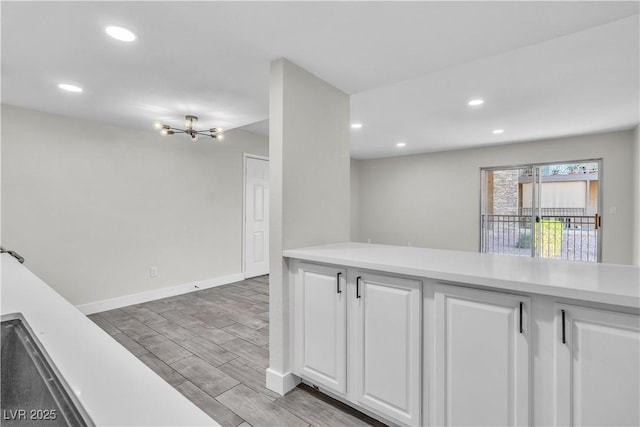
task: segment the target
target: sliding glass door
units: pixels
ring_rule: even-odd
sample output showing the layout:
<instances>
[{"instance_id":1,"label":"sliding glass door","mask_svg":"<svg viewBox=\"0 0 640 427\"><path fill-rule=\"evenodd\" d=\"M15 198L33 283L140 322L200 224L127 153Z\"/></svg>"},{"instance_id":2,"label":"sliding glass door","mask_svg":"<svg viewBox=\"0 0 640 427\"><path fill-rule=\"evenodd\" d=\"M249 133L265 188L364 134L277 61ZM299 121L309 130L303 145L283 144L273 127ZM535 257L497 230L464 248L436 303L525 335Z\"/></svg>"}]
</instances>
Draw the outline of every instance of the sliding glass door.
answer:
<instances>
[{"instance_id":1,"label":"sliding glass door","mask_svg":"<svg viewBox=\"0 0 640 427\"><path fill-rule=\"evenodd\" d=\"M596 262L601 260L600 239L600 213L601 188L599 184L600 160L589 160L578 162L551 164L536 164L514 167L488 168L482 170L481 209L481 252Z\"/></svg>"}]
</instances>

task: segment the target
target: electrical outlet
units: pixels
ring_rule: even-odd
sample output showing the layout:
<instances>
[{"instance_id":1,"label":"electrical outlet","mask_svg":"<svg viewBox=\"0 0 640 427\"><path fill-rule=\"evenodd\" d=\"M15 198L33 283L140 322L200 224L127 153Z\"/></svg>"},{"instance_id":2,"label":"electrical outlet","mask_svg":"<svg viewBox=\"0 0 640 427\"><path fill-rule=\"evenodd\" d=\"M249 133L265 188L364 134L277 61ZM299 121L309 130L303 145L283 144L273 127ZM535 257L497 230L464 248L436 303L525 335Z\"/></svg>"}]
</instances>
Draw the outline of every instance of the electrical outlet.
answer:
<instances>
[{"instance_id":1,"label":"electrical outlet","mask_svg":"<svg viewBox=\"0 0 640 427\"><path fill-rule=\"evenodd\" d=\"M150 277L152 278L156 278L158 275L158 268L156 266L152 266L151 268L150 266Z\"/></svg>"}]
</instances>

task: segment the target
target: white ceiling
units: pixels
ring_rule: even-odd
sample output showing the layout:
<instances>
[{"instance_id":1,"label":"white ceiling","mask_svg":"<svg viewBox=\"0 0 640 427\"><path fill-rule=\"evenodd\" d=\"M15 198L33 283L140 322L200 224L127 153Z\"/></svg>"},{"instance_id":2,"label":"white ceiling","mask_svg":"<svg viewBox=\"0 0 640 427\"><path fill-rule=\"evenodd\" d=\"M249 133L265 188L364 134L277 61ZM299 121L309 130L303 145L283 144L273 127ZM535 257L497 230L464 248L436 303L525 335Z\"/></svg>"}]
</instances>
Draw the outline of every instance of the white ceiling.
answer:
<instances>
[{"instance_id":1,"label":"white ceiling","mask_svg":"<svg viewBox=\"0 0 640 427\"><path fill-rule=\"evenodd\" d=\"M247 129L264 133L268 116L269 63L284 56L352 96L352 120L363 124L362 129L352 131L352 156L366 158L441 150L629 128L639 123L639 3L634 1L510 2L231 2L181 2L177 1L111 2L2 2L2 102L34 109L151 131L151 124L158 120L181 125L184 114L198 114L203 127L220 126L227 129L248 125ZM109 24L127 27L139 35L139 41L127 44L108 38L102 29ZM79 84L86 90L81 94L62 93L55 85L62 81ZM482 97L487 102L480 108L471 109L465 104L473 97ZM494 128L506 129L502 136L490 133ZM394 145L402 140L408 145L401 150Z\"/></svg>"}]
</instances>

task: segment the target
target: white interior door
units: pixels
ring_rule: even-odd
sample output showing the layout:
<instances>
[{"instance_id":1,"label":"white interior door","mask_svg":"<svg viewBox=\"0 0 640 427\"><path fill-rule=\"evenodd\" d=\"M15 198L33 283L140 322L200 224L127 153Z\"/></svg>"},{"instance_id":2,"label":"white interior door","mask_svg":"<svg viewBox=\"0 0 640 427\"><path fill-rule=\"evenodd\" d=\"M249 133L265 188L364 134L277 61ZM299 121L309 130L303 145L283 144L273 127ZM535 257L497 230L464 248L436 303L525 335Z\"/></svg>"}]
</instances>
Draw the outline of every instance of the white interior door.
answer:
<instances>
[{"instance_id":1,"label":"white interior door","mask_svg":"<svg viewBox=\"0 0 640 427\"><path fill-rule=\"evenodd\" d=\"M269 272L269 159L245 156L244 220L244 265L245 277L253 277L270 273Z\"/></svg>"}]
</instances>

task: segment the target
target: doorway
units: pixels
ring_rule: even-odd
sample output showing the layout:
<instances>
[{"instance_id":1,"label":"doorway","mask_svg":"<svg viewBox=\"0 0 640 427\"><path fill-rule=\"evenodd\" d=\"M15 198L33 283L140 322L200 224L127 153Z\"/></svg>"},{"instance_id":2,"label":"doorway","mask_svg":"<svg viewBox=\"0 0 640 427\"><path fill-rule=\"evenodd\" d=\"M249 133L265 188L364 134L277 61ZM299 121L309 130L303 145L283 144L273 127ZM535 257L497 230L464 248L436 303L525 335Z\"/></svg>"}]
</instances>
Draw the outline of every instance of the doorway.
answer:
<instances>
[{"instance_id":1,"label":"doorway","mask_svg":"<svg viewBox=\"0 0 640 427\"><path fill-rule=\"evenodd\" d=\"M601 223L600 212L602 187L600 183L601 161L596 159L564 163L533 164L521 166L482 169L481 220L481 252L596 262L601 261Z\"/></svg>"},{"instance_id":2,"label":"doorway","mask_svg":"<svg viewBox=\"0 0 640 427\"><path fill-rule=\"evenodd\" d=\"M269 274L269 163L268 158L249 154L244 154L244 161L243 244L243 268L245 278Z\"/></svg>"}]
</instances>

